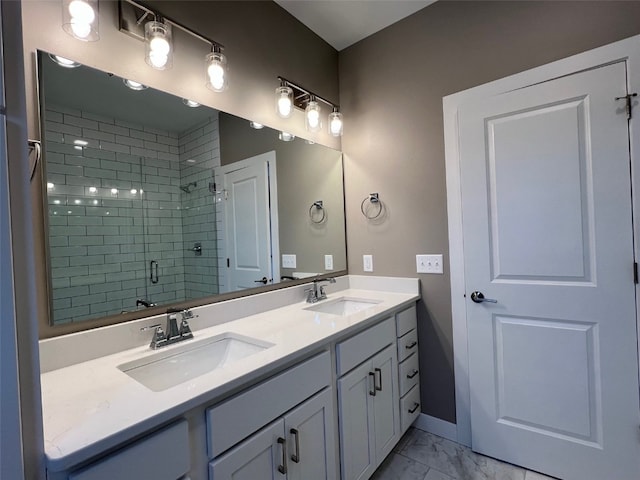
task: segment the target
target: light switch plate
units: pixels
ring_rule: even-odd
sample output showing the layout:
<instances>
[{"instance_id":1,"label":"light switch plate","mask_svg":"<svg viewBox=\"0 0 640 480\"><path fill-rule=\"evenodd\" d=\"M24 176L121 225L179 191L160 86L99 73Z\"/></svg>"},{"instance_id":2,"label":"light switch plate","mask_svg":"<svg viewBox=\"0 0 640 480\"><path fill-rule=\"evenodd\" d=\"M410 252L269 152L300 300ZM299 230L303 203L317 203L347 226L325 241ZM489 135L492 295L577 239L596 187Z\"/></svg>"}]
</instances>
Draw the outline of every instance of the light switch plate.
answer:
<instances>
[{"instance_id":1,"label":"light switch plate","mask_svg":"<svg viewBox=\"0 0 640 480\"><path fill-rule=\"evenodd\" d=\"M443 274L443 257L440 253L435 255L416 255L416 261L417 273Z\"/></svg>"},{"instance_id":2,"label":"light switch plate","mask_svg":"<svg viewBox=\"0 0 640 480\"><path fill-rule=\"evenodd\" d=\"M364 255L363 256L363 270L366 272L373 272L373 256L370 254L366 254Z\"/></svg>"},{"instance_id":3,"label":"light switch plate","mask_svg":"<svg viewBox=\"0 0 640 480\"><path fill-rule=\"evenodd\" d=\"M282 268L296 268L296 255L294 254L282 254Z\"/></svg>"},{"instance_id":4,"label":"light switch plate","mask_svg":"<svg viewBox=\"0 0 640 480\"><path fill-rule=\"evenodd\" d=\"M325 270L333 270L333 255L325 255L324 258L325 266Z\"/></svg>"}]
</instances>

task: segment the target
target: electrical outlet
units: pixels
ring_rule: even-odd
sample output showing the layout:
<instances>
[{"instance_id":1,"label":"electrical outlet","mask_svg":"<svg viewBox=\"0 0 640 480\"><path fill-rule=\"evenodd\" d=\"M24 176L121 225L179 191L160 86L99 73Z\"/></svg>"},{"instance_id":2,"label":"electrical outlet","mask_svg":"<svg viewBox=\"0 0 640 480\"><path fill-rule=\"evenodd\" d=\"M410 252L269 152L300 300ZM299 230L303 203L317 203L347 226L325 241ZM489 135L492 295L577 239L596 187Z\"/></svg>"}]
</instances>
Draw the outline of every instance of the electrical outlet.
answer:
<instances>
[{"instance_id":1,"label":"electrical outlet","mask_svg":"<svg viewBox=\"0 0 640 480\"><path fill-rule=\"evenodd\" d=\"M296 255L294 254L282 254L282 268L296 268Z\"/></svg>"},{"instance_id":2,"label":"electrical outlet","mask_svg":"<svg viewBox=\"0 0 640 480\"><path fill-rule=\"evenodd\" d=\"M369 254L365 254L364 256L363 254L363 270L366 272L373 272L373 256Z\"/></svg>"},{"instance_id":3,"label":"electrical outlet","mask_svg":"<svg viewBox=\"0 0 640 480\"><path fill-rule=\"evenodd\" d=\"M416 255L416 261L417 273L443 274L443 257L440 253L436 255Z\"/></svg>"},{"instance_id":4,"label":"electrical outlet","mask_svg":"<svg viewBox=\"0 0 640 480\"><path fill-rule=\"evenodd\" d=\"M333 255L325 255L324 258L325 266L325 270L333 270Z\"/></svg>"}]
</instances>

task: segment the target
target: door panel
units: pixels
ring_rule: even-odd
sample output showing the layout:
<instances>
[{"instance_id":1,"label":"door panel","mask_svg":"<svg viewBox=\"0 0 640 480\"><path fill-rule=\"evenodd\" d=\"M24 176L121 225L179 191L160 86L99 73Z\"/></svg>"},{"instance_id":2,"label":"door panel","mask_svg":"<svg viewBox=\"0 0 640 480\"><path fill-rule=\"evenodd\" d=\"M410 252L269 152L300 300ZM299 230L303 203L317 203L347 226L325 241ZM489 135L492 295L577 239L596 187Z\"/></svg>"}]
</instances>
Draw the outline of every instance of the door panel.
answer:
<instances>
[{"instance_id":1,"label":"door panel","mask_svg":"<svg viewBox=\"0 0 640 480\"><path fill-rule=\"evenodd\" d=\"M634 479L640 469L640 443L637 430L640 423L636 321L628 127L626 113L613 98L626 95L626 70L622 62L465 104L458 113L462 198L472 432L472 446L476 451L567 480ZM473 303L470 293L477 290L498 303Z\"/></svg>"},{"instance_id":2,"label":"door panel","mask_svg":"<svg viewBox=\"0 0 640 480\"><path fill-rule=\"evenodd\" d=\"M376 458L379 462L389 454L399 438L399 420L398 385L396 384L394 372L397 372L396 345L391 345L377 355L372 359L374 370L377 375L377 388L376 395L373 399L374 407L374 423Z\"/></svg>"}]
</instances>

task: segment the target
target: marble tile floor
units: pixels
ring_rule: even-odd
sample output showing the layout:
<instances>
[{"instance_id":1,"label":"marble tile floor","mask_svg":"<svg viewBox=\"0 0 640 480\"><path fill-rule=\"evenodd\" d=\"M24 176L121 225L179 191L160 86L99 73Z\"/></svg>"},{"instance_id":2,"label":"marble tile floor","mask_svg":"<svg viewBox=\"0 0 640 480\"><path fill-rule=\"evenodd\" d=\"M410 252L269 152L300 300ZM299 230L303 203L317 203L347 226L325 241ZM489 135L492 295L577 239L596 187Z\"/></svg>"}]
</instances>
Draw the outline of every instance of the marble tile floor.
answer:
<instances>
[{"instance_id":1,"label":"marble tile floor","mask_svg":"<svg viewBox=\"0 0 640 480\"><path fill-rule=\"evenodd\" d=\"M469 448L451 441L411 427L396 446L393 451L374 474L371 480L555 480L549 477L506 463L474 453Z\"/></svg>"}]
</instances>

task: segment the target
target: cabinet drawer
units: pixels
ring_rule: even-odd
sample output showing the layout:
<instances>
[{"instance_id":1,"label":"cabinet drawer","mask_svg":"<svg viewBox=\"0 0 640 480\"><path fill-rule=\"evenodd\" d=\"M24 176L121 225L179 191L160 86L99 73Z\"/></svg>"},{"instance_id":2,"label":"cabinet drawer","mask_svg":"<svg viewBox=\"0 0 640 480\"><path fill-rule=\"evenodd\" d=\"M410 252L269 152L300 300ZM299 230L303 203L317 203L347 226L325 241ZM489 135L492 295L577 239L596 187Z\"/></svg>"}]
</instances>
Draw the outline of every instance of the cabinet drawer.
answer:
<instances>
[{"instance_id":1,"label":"cabinet drawer","mask_svg":"<svg viewBox=\"0 0 640 480\"><path fill-rule=\"evenodd\" d=\"M418 416L420 413L420 392L419 385L415 385L406 396L401 399L401 432L403 433L408 429Z\"/></svg>"},{"instance_id":2,"label":"cabinet drawer","mask_svg":"<svg viewBox=\"0 0 640 480\"><path fill-rule=\"evenodd\" d=\"M102 480L106 479L135 480L146 478L157 480L176 480L190 471L190 457L188 423L184 420L149 436L108 456L104 459L70 475L68 480Z\"/></svg>"},{"instance_id":3,"label":"cabinet drawer","mask_svg":"<svg viewBox=\"0 0 640 480\"><path fill-rule=\"evenodd\" d=\"M407 333L411 330L417 328L417 316L416 309L415 305L411 307L396 314L397 337L401 337Z\"/></svg>"},{"instance_id":4,"label":"cabinet drawer","mask_svg":"<svg viewBox=\"0 0 640 480\"><path fill-rule=\"evenodd\" d=\"M399 372L400 376L399 385L400 383L400 397L404 396L412 387L418 383L419 377L419 358L417 352L410 356L400 364Z\"/></svg>"},{"instance_id":5,"label":"cabinet drawer","mask_svg":"<svg viewBox=\"0 0 640 480\"><path fill-rule=\"evenodd\" d=\"M415 329L398 339L398 361L401 362L411 354L418 351L418 345L417 330Z\"/></svg>"},{"instance_id":6,"label":"cabinet drawer","mask_svg":"<svg viewBox=\"0 0 640 480\"><path fill-rule=\"evenodd\" d=\"M373 355L384 348L395 340L395 328L393 316L382 322L336 345L337 365L337 372L339 376L343 375L372 356Z\"/></svg>"},{"instance_id":7,"label":"cabinet drawer","mask_svg":"<svg viewBox=\"0 0 640 480\"><path fill-rule=\"evenodd\" d=\"M212 459L287 411L305 400L331 383L331 361L328 351L299 364L259 384L220 404L206 410L207 430L208 440L207 445L209 459Z\"/></svg>"}]
</instances>

